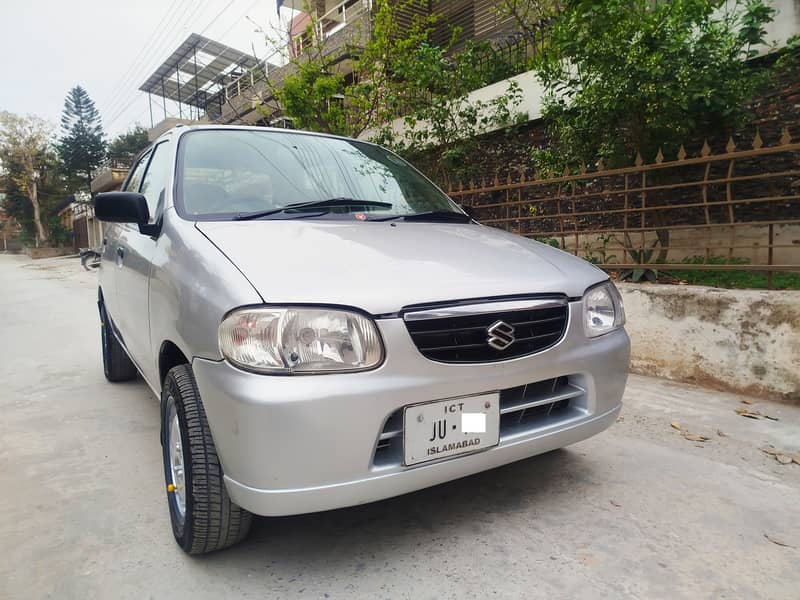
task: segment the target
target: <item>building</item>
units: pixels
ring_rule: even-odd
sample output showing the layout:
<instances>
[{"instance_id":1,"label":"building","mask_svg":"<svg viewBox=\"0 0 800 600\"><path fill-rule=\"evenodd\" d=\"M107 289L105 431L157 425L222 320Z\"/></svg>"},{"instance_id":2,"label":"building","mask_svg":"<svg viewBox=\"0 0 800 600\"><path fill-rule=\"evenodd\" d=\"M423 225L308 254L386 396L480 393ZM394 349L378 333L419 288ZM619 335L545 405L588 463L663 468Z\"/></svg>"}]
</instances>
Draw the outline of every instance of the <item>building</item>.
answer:
<instances>
[{"instance_id":1,"label":"building","mask_svg":"<svg viewBox=\"0 0 800 600\"><path fill-rule=\"evenodd\" d=\"M283 3L284 8L296 11L289 28L289 57L296 58L302 56L312 42L308 29L313 22L317 28L315 34L318 40L324 40L324 51L334 67L346 75L352 71L351 61L369 40L372 30L372 20L377 4L372 0L288 0ZM452 49L457 52L469 40L476 42L489 41L501 46L517 40L515 24L511 18L501 16L497 9L497 4L488 0L436 0L407 6L400 10L399 17L400 23L410 25L415 17L437 13L440 17L433 33L432 43L436 45L449 45L454 29L459 32ZM267 124L274 125L281 119L280 109L274 101L272 90L279 88L284 78L295 70L293 63L287 63L262 77L258 74L233 83L226 91L226 103L219 117L221 123Z\"/></svg>"},{"instance_id":2,"label":"building","mask_svg":"<svg viewBox=\"0 0 800 600\"><path fill-rule=\"evenodd\" d=\"M232 90L240 92L254 82L255 74L269 71L272 65L266 61L259 61L251 55L197 34L192 33L147 79L138 89L148 94L151 129L148 134L152 140L179 123L214 122L231 122L221 120L224 112L230 113L232 109L228 104L228 97Z\"/></svg>"},{"instance_id":3,"label":"building","mask_svg":"<svg viewBox=\"0 0 800 600\"><path fill-rule=\"evenodd\" d=\"M59 211L58 215L63 225L70 227L73 232L73 241L75 249L86 248L97 248L102 245L103 231L103 224L95 217L93 202L77 201L72 197L70 202ZM127 175L131 165L131 159L110 158L100 167L91 183L91 194L119 190ZM71 221L71 227L67 224Z\"/></svg>"},{"instance_id":4,"label":"building","mask_svg":"<svg viewBox=\"0 0 800 600\"><path fill-rule=\"evenodd\" d=\"M292 126L283 115L273 93L296 68L291 59L301 58L311 45L310 24L318 29L312 34L324 41L324 50L333 68L346 75L352 72L352 61L370 38L377 4L375 0L285 0L279 3L284 11L293 10L288 30L288 47L263 60L193 33L148 79L140 88L150 99L151 124L153 138L179 122L208 122L230 124ZM467 41L490 42L499 53L526 55L538 49L520 35L514 20L501 14L496 3L489 0L429 0L405 6L399 14L399 21L410 25L415 17L435 14L440 17L432 35L434 45L450 44L454 31L458 32L451 51L457 52ZM800 33L800 4L795 0L769 0L779 14L768 27L766 37L771 45L761 51L783 46L789 38ZM512 65L512 70L503 76L513 78L522 91L523 102L518 111L534 121L541 116L543 90L531 71L525 72L527 63L523 60ZM491 100L507 89L508 79L501 79L470 94L469 100ZM546 44L546 24L542 24L542 44ZM155 118L163 111L163 120L156 124ZM402 119L392 126L403 128Z\"/></svg>"}]
</instances>

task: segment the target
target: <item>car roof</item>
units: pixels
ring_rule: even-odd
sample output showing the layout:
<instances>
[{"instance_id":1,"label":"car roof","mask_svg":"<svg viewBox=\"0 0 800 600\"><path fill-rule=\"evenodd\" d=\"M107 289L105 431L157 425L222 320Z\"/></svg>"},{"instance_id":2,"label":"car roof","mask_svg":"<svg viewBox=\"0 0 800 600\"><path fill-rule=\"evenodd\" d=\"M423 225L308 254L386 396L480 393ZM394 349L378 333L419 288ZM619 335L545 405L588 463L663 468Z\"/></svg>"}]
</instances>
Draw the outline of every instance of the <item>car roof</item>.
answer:
<instances>
[{"instance_id":1,"label":"car roof","mask_svg":"<svg viewBox=\"0 0 800 600\"><path fill-rule=\"evenodd\" d=\"M289 133L319 137L361 142L376 145L364 140L356 140L353 138L331 134L292 129L257 126L229 125L217 124L199 124L189 125L179 124L174 127L157 138L152 144L155 144L162 140L169 139L177 139L181 136L191 131L208 130L234 130L249 131L270 132L284 134Z\"/></svg>"}]
</instances>

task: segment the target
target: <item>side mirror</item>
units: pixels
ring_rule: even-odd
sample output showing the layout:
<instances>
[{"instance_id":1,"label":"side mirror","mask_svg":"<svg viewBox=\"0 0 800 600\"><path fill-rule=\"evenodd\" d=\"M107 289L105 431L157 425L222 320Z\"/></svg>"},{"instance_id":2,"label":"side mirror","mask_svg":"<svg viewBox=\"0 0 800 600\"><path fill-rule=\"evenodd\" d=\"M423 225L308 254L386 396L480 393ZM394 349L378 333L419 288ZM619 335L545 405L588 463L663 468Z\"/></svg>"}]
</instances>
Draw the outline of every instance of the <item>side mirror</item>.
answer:
<instances>
[{"instance_id":1,"label":"side mirror","mask_svg":"<svg viewBox=\"0 0 800 600\"><path fill-rule=\"evenodd\" d=\"M158 227L153 224L149 224L149 211L146 199L142 194L131 192L106 192L98 194L95 198L95 214L98 219L105 222L126 223L134 223L138 225L140 233L148 235L156 235Z\"/></svg>"}]
</instances>

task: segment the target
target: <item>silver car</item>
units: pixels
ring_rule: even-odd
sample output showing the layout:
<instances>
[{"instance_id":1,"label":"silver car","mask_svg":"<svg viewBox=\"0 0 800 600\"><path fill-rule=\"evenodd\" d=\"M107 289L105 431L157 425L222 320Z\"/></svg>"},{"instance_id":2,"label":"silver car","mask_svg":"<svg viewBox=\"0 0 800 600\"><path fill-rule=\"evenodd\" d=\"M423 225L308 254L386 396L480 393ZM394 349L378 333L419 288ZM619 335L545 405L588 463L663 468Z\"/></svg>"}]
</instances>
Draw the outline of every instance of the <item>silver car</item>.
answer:
<instances>
[{"instance_id":1,"label":"silver car","mask_svg":"<svg viewBox=\"0 0 800 600\"><path fill-rule=\"evenodd\" d=\"M162 136L138 158L121 190L96 196L96 216L107 222L98 284L104 370L109 381L130 380L140 374L160 400L165 485L175 540L188 553L202 553L224 548L246 537L253 515L292 515L362 504L428 487L572 444L605 430L618 416L630 361L621 296L605 274L588 262L541 243L478 224L426 178L394 153L372 144L338 137L263 128L201 126L177 128Z\"/></svg>"}]
</instances>

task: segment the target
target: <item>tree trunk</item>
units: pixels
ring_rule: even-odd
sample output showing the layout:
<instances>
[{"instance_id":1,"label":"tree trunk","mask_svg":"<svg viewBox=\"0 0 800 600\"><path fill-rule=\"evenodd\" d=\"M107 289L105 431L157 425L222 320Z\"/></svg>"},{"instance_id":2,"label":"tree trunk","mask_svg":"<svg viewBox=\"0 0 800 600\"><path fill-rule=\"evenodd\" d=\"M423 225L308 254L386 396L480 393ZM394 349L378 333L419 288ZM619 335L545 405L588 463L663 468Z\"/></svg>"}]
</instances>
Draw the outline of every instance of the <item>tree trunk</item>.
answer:
<instances>
[{"instance_id":1,"label":"tree trunk","mask_svg":"<svg viewBox=\"0 0 800 600\"><path fill-rule=\"evenodd\" d=\"M41 221L41 215L38 197L38 185L35 179L32 179L30 190L30 198L33 208L33 217L40 243L41 242L47 242L48 237Z\"/></svg>"}]
</instances>

